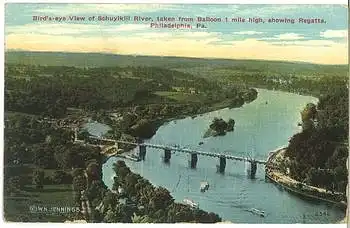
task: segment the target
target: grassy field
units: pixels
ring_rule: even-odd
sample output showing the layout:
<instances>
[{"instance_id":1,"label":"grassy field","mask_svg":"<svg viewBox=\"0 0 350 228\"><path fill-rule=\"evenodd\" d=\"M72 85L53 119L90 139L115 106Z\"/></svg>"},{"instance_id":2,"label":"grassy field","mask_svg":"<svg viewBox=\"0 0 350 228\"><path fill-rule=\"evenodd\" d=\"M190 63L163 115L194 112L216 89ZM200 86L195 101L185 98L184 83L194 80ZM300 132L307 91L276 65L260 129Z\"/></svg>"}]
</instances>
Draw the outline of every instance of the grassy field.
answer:
<instances>
[{"instance_id":1,"label":"grassy field","mask_svg":"<svg viewBox=\"0 0 350 228\"><path fill-rule=\"evenodd\" d=\"M36 168L32 165L24 165L20 166L14 165L5 167L5 174L8 176L21 176L24 180L24 184L25 184L21 190L15 194L11 195L4 195L4 218L8 221L57 221L64 221L67 217L60 215L47 215L30 213L30 206L34 206L63 207L73 207L73 196L72 185L67 185L63 184L59 185L44 185L44 189L37 189L31 184L33 168ZM49 169L44 169L45 176L51 176L55 170Z\"/></svg>"},{"instance_id":2,"label":"grassy field","mask_svg":"<svg viewBox=\"0 0 350 228\"><path fill-rule=\"evenodd\" d=\"M331 76L340 77L347 77L347 72L345 68L340 66L326 66L316 67L313 69L303 68L302 65L290 66L290 68L279 68L277 65L271 68L263 68L257 69L252 66L246 69L238 69L234 67L209 67L205 69L196 67L190 68L180 68L174 69L182 72L192 74L192 75L210 79L214 80L229 81L233 81L237 83L241 82L244 83L244 81L240 78L244 75L244 80L246 76L247 77L252 77L258 75L271 77L286 78L305 78L313 80L317 80L323 77ZM296 68L299 66L302 68Z\"/></svg>"},{"instance_id":3,"label":"grassy field","mask_svg":"<svg viewBox=\"0 0 350 228\"><path fill-rule=\"evenodd\" d=\"M13 197L9 196L4 196L4 218L8 221L33 221L37 222L42 221L42 222L49 221L57 221L57 222L66 220L66 214L62 215L56 214L43 214L35 213L31 212L30 207L33 206L60 207L73 207L73 194L71 185L45 185L44 189L38 190L34 186L30 185L26 185L21 193L21 196L17 196Z\"/></svg>"},{"instance_id":4,"label":"grassy field","mask_svg":"<svg viewBox=\"0 0 350 228\"><path fill-rule=\"evenodd\" d=\"M181 102L200 102L206 99L200 94L194 94L182 92L161 91L160 91L154 93L159 96L164 97Z\"/></svg>"}]
</instances>

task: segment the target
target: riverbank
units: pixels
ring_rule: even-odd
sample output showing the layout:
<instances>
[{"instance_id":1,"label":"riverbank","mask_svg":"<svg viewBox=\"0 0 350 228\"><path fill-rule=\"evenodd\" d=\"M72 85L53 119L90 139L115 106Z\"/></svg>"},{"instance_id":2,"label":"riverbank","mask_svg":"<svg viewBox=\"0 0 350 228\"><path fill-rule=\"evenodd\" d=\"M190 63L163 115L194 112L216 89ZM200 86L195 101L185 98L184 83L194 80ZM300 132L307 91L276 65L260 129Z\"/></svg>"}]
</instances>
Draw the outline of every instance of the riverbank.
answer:
<instances>
[{"instance_id":1,"label":"riverbank","mask_svg":"<svg viewBox=\"0 0 350 228\"><path fill-rule=\"evenodd\" d=\"M344 196L341 192L331 192L326 190L326 189L308 185L292 178L288 176L288 169L286 174L279 169L280 161L286 159L284 155L285 151L286 151L286 147L279 149L275 151L268 157L265 169L266 178L279 185L289 191L305 197L316 199L335 204L340 207L345 209L347 207L347 203L343 200Z\"/></svg>"},{"instance_id":2,"label":"riverbank","mask_svg":"<svg viewBox=\"0 0 350 228\"><path fill-rule=\"evenodd\" d=\"M271 183L265 182L265 170L258 169L254 182L246 177L246 171L244 163L239 162L227 163L225 175L219 175L216 169L217 159L199 158L198 168L194 170L189 169L186 156L178 155L172 155L170 164L165 164L162 159L163 151L148 149L145 161L138 162L122 159L133 172L140 175L155 185L167 188L178 203L185 199L190 199L199 204L204 210L216 212L225 220L234 221L234 223L244 223L248 222L257 224L266 223L333 223L343 219L343 212L337 208L329 208L329 205L309 200L299 200L297 196L288 193L277 188ZM248 145L252 146L256 145L255 157L267 160L267 151L271 151L271 145L275 148L285 144L291 136L300 130L295 124L300 118L299 110L303 108L306 103L315 102L316 98L302 96L290 93L262 90L258 90L259 95L257 100L240 108L230 109L226 108L204 114L194 118L189 117L171 122L160 127L155 136L146 142L157 144L162 143L170 145L178 144L210 152L212 148L217 148L217 151L224 151L230 148L236 152L249 150ZM214 137L204 140L202 138L204 132L207 128L209 122L215 117L220 117L226 119L233 117L237 123L235 131L222 137ZM103 180L110 189L113 185L113 164L121 159L112 157L103 167ZM263 219L246 211L251 208L255 208L265 211L266 215ZM329 211L328 216L308 216L305 220L303 216L311 211ZM209 190L204 193L200 192L200 181L207 181L210 185ZM272 131L277 135L271 139ZM255 143L251 138L255 132ZM199 141L204 141L204 145L198 145ZM281 129L281 123L290 123L285 125Z\"/></svg>"},{"instance_id":3,"label":"riverbank","mask_svg":"<svg viewBox=\"0 0 350 228\"><path fill-rule=\"evenodd\" d=\"M202 106L200 107L194 106L190 109L191 104L187 104L182 106L181 104L172 104L175 106L171 107L180 109L175 112L163 113L153 113L157 117L148 120L148 128L142 130L147 132L147 137L142 137L133 135L129 132L122 132L121 135L128 136L122 140L136 143L140 141L140 139L148 139L153 137L156 133L160 126L170 122L187 118L191 117L193 119L200 115L219 110L227 108L231 109L235 108L239 108L246 104L250 103L258 97L254 97L249 100L243 101L245 102L234 107L231 106L232 102L231 99L226 99L212 104L207 106ZM122 116L123 113L131 113L137 116L143 116L135 111L135 107L129 108L117 111L113 111L109 116ZM112 128L111 131L117 131L116 126L123 125L123 119L118 118L120 122L116 122L112 123L112 119L108 121L108 123L100 119L99 122L108 126ZM119 153L118 156L131 160L138 161L136 157L125 156ZM131 151L137 146L135 145L131 145L124 149L124 153ZM114 155L112 156L105 156L104 163L111 157L116 156ZM138 125L138 121L135 121L134 125ZM114 137L113 136L107 136L107 138ZM103 133L104 135L106 131Z\"/></svg>"},{"instance_id":4,"label":"riverbank","mask_svg":"<svg viewBox=\"0 0 350 228\"><path fill-rule=\"evenodd\" d=\"M172 121L177 120L184 119L190 117L194 119L195 118L200 115L207 113L216 111L227 108L229 109L240 108L246 104L253 102L256 98L253 99L248 101L246 101L242 104L237 104L236 106L232 106L231 101L232 103L231 99L226 99L219 102L214 103L207 106L203 106L198 109L192 109L191 111L187 110L183 110L186 112L177 114L176 113L170 117L159 117L154 121L156 125L156 129L157 129L164 124ZM156 134L153 134L150 138L154 136Z\"/></svg>"}]
</instances>

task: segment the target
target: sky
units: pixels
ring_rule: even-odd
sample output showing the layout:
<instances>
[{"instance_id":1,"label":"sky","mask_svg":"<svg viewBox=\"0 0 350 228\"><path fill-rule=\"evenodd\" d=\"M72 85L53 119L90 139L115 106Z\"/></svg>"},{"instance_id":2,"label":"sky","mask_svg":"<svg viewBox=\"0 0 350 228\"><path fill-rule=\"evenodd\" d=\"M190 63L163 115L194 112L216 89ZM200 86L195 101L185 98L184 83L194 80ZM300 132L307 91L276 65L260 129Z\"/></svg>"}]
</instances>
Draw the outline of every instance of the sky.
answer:
<instances>
[{"instance_id":1,"label":"sky","mask_svg":"<svg viewBox=\"0 0 350 228\"><path fill-rule=\"evenodd\" d=\"M89 52L140 55L173 56L208 58L243 59L257 59L291 61L300 61L324 64L347 64L348 60L347 21L347 8L342 5L196 5L180 4L176 5L164 4L24 4L8 3L5 7L5 50L47 51L74 52ZM129 21L125 22L97 21L88 21L90 16L131 16L152 17L156 24L156 17L204 17L237 18L246 18L261 17L266 23L230 23L223 22L203 23L208 28L196 28L197 22L190 23L194 29L184 29L150 28L150 22L141 22ZM33 21L33 16L67 17L72 16L86 16L86 21ZM324 19L327 23L317 24L310 24L298 23L298 18L317 18ZM280 19L291 18L296 20L295 24L287 23L267 23L270 18ZM183 23L177 21L173 23Z\"/></svg>"}]
</instances>

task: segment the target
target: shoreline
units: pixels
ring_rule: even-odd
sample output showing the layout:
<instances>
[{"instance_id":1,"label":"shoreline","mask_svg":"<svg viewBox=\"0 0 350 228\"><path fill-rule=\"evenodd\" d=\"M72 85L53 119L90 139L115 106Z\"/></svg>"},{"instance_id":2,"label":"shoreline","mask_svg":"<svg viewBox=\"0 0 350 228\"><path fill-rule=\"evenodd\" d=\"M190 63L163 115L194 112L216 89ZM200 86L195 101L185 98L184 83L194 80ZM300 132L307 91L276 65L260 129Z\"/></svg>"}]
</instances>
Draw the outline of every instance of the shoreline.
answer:
<instances>
[{"instance_id":1,"label":"shoreline","mask_svg":"<svg viewBox=\"0 0 350 228\"><path fill-rule=\"evenodd\" d=\"M254 100L247 102L239 106L230 107L230 105L226 103L231 100L230 99L224 100L220 102L211 104L209 107L208 105L206 110L202 110L192 113L180 114L170 117L161 118L155 121L160 125L157 128L158 131L158 128L164 124L172 121L179 120L187 118L193 118L193 119L200 115L228 108L229 109L240 108L247 104L248 104L256 100L257 98L257 96ZM152 138L154 136L153 134Z\"/></svg>"},{"instance_id":2,"label":"shoreline","mask_svg":"<svg viewBox=\"0 0 350 228\"><path fill-rule=\"evenodd\" d=\"M286 147L283 147L276 150L270 153L273 153L268 157L265 169L265 176L267 179L291 192L311 199L315 199L334 204L342 208L347 209L347 204L343 201L337 201L328 197L335 197L324 189L304 184L286 175L281 173L276 169L272 168L275 157L285 151ZM320 195L315 195L315 189L319 189L317 190ZM299 185L303 187L295 187ZM339 195L342 193L337 193L335 194ZM321 190L325 190L322 193Z\"/></svg>"},{"instance_id":3,"label":"shoreline","mask_svg":"<svg viewBox=\"0 0 350 228\"><path fill-rule=\"evenodd\" d=\"M195 118L200 115L216 111L227 108L231 109L234 108L238 108L242 107L246 104L250 103L254 101L258 98L258 94L257 96L254 100L247 102L239 106L231 107L227 104L227 100L222 101L218 103L215 103L210 106L205 109L207 110L200 111L195 113L191 113L181 114L166 118L160 118L156 120L155 121L157 125L157 132L159 128L159 127L169 122L186 118ZM118 151L108 154L103 154L102 162L101 166L102 170L102 175L104 175L103 168L102 168L105 163L111 158L119 158L133 161L134 162L139 162L140 160L135 158L129 155L133 154L133 150L137 147L135 145L133 148L127 151L123 151L122 153L118 153ZM218 223L227 223L232 224L232 222L227 220ZM106 185L103 180L103 178L101 178L102 184ZM108 191L112 191L111 190L108 186ZM152 137L155 135L154 133ZM144 178L147 180L149 179Z\"/></svg>"},{"instance_id":4,"label":"shoreline","mask_svg":"<svg viewBox=\"0 0 350 228\"><path fill-rule=\"evenodd\" d=\"M273 157L285 149L286 149L287 145L285 145L274 150L269 153L266 159L265 174L265 178L269 180L274 184L281 186L289 192L296 194L299 197L304 197L333 204L340 208L345 209L347 208L347 204L341 201L332 200L328 198L332 194L324 192L319 192L328 196L327 198L320 196L315 195L310 189L314 189L318 189L316 187L303 184L303 186L309 189L301 189L294 186L290 183L291 184L284 183L276 179L267 172L271 168L268 168L269 162L275 158ZM164 124L172 121L177 120L188 118L192 118L193 119L203 114L212 112L228 108L230 109L243 107L245 104L249 104L251 102L244 103L243 105L236 107L229 107L224 101L222 102L213 104L210 106L206 107L206 110L201 110L200 112L180 114L171 117L165 118L160 118L156 120L157 124L157 130ZM114 155L107 157L104 161L105 164L111 157L118 157L123 159L132 160L124 156L125 154L131 151L127 151L121 154L122 156ZM339 221L344 223L345 218ZM291 179L299 183L302 183L298 181L293 179ZM287 175L282 175L290 179ZM289 93L295 94L297 93L290 92ZM315 97L311 95L307 95L307 96ZM281 176L282 172L278 175ZM300 93L296 95L301 95ZM132 150L134 150L135 146ZM252 100L255 101L256 99Z\"/></svg>"},{"instance_id":5,"label":"shoreline","mask_svg":"<svg viewBox=\"0 0 350 228\"><path fill-rule=\"evenodd\" d=\"M151 139L156 133L161 126L170 122L187 118L191 118L193 119L200 115L228 108L229 109L240 108L244 106L246 104L248 104L254 101L258 98L258 94L257 97L253 100L245 103L239 106L231 107L226 103L231 99L224 100L220 102L216 103L214 103L206 108L206 110L201 110L194 113L179 114L171 117L159 117L153 121L156 126L156 130L152 136L143 140L146 140ZM138 162L134 159L131 159L127 156L126 158L125 154L129 154L133 150L137 147L133 146L130 150L122 152L121 154L117 153L110 155L103 155L103 160L102 164L106 163L111 157L118 157L126 159L135 161ZM110 126L106 123L100 122L104 124Z\"/></svg>"}]
</instances>

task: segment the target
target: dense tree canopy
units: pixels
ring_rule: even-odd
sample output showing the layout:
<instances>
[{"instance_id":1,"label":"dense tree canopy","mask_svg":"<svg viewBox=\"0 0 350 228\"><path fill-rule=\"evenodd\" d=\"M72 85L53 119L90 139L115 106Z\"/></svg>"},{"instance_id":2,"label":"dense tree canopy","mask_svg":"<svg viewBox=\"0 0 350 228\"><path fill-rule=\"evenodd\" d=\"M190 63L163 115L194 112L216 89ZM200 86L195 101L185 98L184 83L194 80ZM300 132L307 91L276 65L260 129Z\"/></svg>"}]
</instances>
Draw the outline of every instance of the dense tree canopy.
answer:
<instances>
[{"instance_id":1,"label":"dense tree canopy","mask_svg":"<svg viewBox=\"0 0 350 228\"><path fill-rule=\"evenodd\" d=\"M302 116L303 122L308 121L318 123L312 128L307 128L303 127L303 132L297 134L292 137L288 146L287 155L291 160L291 165L290 170L292 177L298 180L303 181L316 186L324 187L330 190L345 192L347 181L347 175L346 160L348 156L348 91L346 87L338 87L332 92L321 97L317 106L310 104L302 111Z\"/></svg>"},{"instance_id":2,"label":"dense tree canopy","mask_svg":"<svg viewBox=\"0 0 350 228\"><path fill-rule=\"evenodd\" d=\"M125 165L124 161L118 161L114 166L114 170L116 173L115 182L114 184L115 188L122 187L125 191L127 197L134 200L138 207L135 207L134 210L129 211L130 220L135 222L146 221L156 223L194 222L205 223L211 223L220 222L221 218L217 215L213 213L209 213L199 209L193 209L187 205L176 203L174 201L168 190L162 187L154 187L149 181L144 179L140 175L132 173L129 168ZM116 216L121 213L117 211L108 212L108 220L111 222L116 222L123 221L124 217ZM107 205L111 204L110 200L111 195L109 194L104 197ZM145 209L136 209L141 207Z\"/></svg>"},{"instance_id":3,"label":"dense tree canopy","mask_svg":"<svg viewBox=\"0 0 350 228\"><path fill-rule=\"evenodd\" d=\"M218 102L224 99L232 99L233 106L242 105L240 102L251 101L255 99L257 94L254 89L247 90L243 87L227 86L220 85L218 82L208 80L201 78L194 78L193 75L173 70L153 67L132 67L118 68L120 67L98 68L50 67L39 66L7 65L5 73L5 111L14 111L53 117L61 117L65 115L69 107L79 108L91 111L94 110L108 110L120 107L134 106L140 104L185 103L207 103ZM172 92L178 93L176 97L158 95L158 91L172 94ZM192 97L181 101L180 97Z\"/></svg>"},{"instance_id":4,"label":"dense tree canopy","mask_svg":"<svg viewBox=\"0 0 350 228\"><path fill-rule=\"evenodd\" d=\"M238 107L257 98L257 90L248 88L256 86L315 94L324 94L317 105L310 104L301 112L304 131L296 135L291 139L287 154L291 158L290 169L293 178L318 186L323 186L331 190L345 191L347 180L346 159L348 155L347 143L348 135L348 97L343 78L324 77L319 80L310 80L306 78L290 77L277 80L273 76L266 76L260 69L257 73L243 72L235 72L234 78L226 74L222 77L230 77L230 83L224 83L202 77L195 78L189 73L155 67L105 67L91 68L13 65L5 65L5 137L4 142L5 194L14 194L21 193L25 185L31 184L40 190L47 184L72 184L76 203L80 206L82 197L91 202L94 221L113 222L197 222L210 223L222 221L218 215L200 210L194 210L187 205L176 203L167 189L154 186L147 180L131 172L124 162L118 161L115 167L114 192L108 191L101 180L101 168L102 158L99 148L72 142L73 131L56 126L56 120L71 115L73 109L88 113L93 119L115 126L109 133L115 138L134 142L136 137L145 138L151 137L162 120L183 115L192 115L208 111L217 104L224 102L224 106ZM231 119L227 122L216 118L209 127L220 134L234 130L235 121ZM89 135L87 131L80 131L79 138L87 140ZM116 111L121 115L113 119L109 115L111 110ZM118 187L124 188L123 194L118 191Z\"/></svg>"},{"instance_id":5,"label":"dense tree canopy","mask_svg":"<svg viewBox=\"0 0 350 228\"><path fill-rule=\"evenodd\" d=\"M233 131L234 129L235 122L231 117L227 122L221 118L219 118L215 117L212 122L209 126L209 128L203 137L217 136L221 136L226 134L226 132Z\"/></svg>"}]
</instances>

